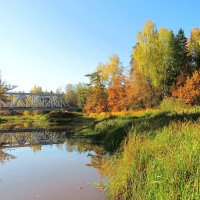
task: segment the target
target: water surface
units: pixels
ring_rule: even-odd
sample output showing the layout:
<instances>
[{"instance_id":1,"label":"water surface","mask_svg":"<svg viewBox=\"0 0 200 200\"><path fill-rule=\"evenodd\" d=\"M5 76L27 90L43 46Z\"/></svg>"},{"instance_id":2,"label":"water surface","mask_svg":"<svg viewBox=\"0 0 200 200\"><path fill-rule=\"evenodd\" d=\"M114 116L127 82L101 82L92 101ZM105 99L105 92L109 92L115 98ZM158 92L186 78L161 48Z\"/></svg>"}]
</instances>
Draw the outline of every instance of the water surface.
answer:
<instances>
[{"instance_id":1,"label":"water surface","mask_svg":"<svg viewBox=\"0 0 200 200\"><path fill-rule=\"evenodd\" d=\"M81 199L88 200L100 200L105 199L105 194L94 186L94 183L99 181L100 177L98 173L98 166L104 153L102 147L93 144L87 140L81 139L67 138L67 134L64 132L50 132L45 130L34 132L26 130L25 132L11 133L0 133L0 199L5 200L36 200L40 199L44 200L77 200Z\"/></svg>"}]
</instances>

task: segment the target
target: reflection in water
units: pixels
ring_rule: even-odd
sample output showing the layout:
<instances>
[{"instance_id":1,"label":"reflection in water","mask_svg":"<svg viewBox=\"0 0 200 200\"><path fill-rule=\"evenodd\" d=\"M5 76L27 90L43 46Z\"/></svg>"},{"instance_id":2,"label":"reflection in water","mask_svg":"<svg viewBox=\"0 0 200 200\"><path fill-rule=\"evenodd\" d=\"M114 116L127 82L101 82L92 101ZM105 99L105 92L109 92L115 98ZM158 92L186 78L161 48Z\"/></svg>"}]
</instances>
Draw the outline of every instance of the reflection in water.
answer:
<instances>
[{"instance_id":1,"label":"reflection in water","mask_svg":"<svg viewBox=\"0 0 200 200\"><path fill-rule=\"evenodd\" d=\"M106 171L110 169L108 160L107 159L108 155L104 150L102 146L96 144L90 140L73 138L67 137L67 132L60 132L41 130L43 131L31 131L27 129L26 132L12 132L0 133L0 161L2 164L0 167L0 188L1 198L8 200L43 199L53 200L54 199L62 200L67 199L85 199L89 200L96 199L105 199L105 195L94 187L94 182L99 181L99 178L106 176Z\"/></svg>"},{"instance_id":2,"label":"reflection in water","mask_svg":"<svg viewBox=\"0 0 200 200\"><path fill-rule=\"evenodd\" d=\"M13 156L7 153L4 153L4 152L0 150L0 163L3 164L7 161L12 160L10 159L15 159L15 156Z\"/></svg>"},{"instance_id":3,"label":"reflection in water","mask_svg":"<svg viewBox=\"0 0 200 200\"><path fill-rule=\"evenodd\" d=\"M0 137L0 146L3 147L19 147L32 146L36 146L40 145L49 144L64 143L64 142L66 138L66 134L65 132L57 133L58 132L42 131L32 132L29 130L25 130L25 132L6 132L1 134Z\"/></svg>"}]
</instances>

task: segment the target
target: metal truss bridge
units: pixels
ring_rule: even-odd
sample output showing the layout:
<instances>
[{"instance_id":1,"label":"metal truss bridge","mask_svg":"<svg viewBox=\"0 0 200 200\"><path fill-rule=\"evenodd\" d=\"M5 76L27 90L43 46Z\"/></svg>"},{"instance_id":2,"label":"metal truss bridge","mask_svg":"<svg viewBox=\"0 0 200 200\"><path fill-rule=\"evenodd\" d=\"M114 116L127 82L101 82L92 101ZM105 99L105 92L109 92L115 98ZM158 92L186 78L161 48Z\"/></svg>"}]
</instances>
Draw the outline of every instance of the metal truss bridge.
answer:
<instances>
[{"instance_id":1,"label":"metal truss bridge","mask_svg":"<svg viewBox=\"0 0 200 200\"><path fill-rule=\"evenodd\" d=\"M63 109L70 110L70 107L68 103L66 102L63 94L51 94L53 93L47 94L43 93L39 94L31 93L6 93L3 100L0 99L0 110L16 110L14 111L21 110L42 110L40 111L50 110Z\"/></svg>"}]
</instances>

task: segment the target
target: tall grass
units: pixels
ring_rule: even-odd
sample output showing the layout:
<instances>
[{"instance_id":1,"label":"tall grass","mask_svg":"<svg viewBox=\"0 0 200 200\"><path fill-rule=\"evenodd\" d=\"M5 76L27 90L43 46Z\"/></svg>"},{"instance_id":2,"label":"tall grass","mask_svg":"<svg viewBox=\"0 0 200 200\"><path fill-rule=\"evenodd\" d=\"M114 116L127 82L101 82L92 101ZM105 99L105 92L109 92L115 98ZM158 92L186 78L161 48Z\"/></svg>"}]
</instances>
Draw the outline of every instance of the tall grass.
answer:
<instances>
[{"instance_id":1,"label":"tall grass","mask_svg":"<svg viewBox=\"0 0 200 200\"><path fill-rule=\"evenodd\" d=\"M154 137L150 137L153 131L139 132L133 129L124 145L123 152L113 157L111 161L112 173L108 174L109 179L108 188L108 195L110 199L143 199L148 200L189 199L194 200L200 199L200 120L193 122L192 121L186 122L173 122L166 126L161 130L158 129L153 133Z\"/></svg>"}]
</instances>

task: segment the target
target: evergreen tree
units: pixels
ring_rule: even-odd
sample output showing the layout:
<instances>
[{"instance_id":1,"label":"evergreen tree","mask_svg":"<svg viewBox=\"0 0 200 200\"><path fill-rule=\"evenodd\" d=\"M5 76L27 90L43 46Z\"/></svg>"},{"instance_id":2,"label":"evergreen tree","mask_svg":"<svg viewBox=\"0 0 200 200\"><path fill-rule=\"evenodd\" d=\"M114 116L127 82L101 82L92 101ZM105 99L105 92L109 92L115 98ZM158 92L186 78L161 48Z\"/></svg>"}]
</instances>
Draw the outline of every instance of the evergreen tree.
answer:
<instances>
[{"instance_id":1,"label":"evergreen tree","mask_svg":"<svg viewBox=\"0 0 200 200\"><path fill-rule=\"evenodd\" d=\"M191 59L189 55L189 50L187 44L187 38L185 36L183 29L179 29L178 34L176 36L176 45L175 43L176 59L177 64L179 67L179 71L184 71L188 72L189 70L189 66Z\"/></svg>"}]
</instances>

